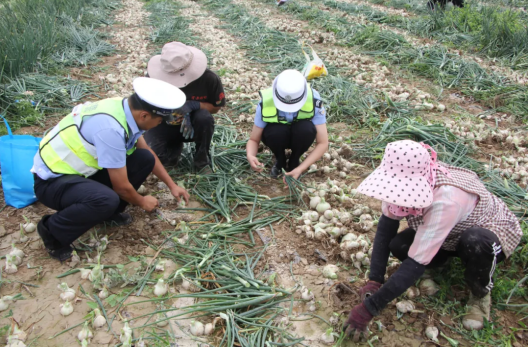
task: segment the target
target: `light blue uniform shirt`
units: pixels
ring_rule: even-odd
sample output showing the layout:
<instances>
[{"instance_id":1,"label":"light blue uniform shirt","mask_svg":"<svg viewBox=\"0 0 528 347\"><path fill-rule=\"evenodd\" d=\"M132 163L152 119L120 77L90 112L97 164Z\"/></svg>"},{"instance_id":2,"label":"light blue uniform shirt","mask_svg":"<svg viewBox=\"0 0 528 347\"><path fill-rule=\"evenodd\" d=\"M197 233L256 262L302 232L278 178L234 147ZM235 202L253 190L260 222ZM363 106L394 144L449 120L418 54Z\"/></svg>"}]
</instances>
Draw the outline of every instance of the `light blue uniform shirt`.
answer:
<instances>
[{"instance_id":1,"label":"light blue uniform shirt","mask_svg":"<svg viewBox=\"0 0 528 347\"><path fill-rule=\"evenodd\" d=\"M312 121L314 125L321 125L326 123L326 113L323 107L315 107L315 112ZM259 103L256 110L254 123L257 127L262 128L266 127L267 123L263 121L262 116L261 103ZM278 110L280 116L284 116L287 122L292 123L294 118L298 112L285 112ZM320 99L320 94L315 90L313 90L313 97L316 99Z\"/></svg>"},{"instance_id":2,"label":"light blue uniform shirt","mask_svg":"<svg viewBox=\"0 0 528 347\"><path fill-rule=\"evenodd\" d=\"M134 147L136 140L145 132L139 129L132 114L128 102L128 98L123 101L127 122L129 129L129 139L125 144L125 131L118 121L112 117L105 114L97 114L93 116L85 117L81 126L80 133L87 141L95 146L97 155L98 165L103 168L112 169L126 167L126 152L130 149ZM31 172L36 173L41 179L45 180L61 176L60 174L55 174L49 170L42 160L38 152L34 158L34 164Z\"/></svg>"}]
</instances>

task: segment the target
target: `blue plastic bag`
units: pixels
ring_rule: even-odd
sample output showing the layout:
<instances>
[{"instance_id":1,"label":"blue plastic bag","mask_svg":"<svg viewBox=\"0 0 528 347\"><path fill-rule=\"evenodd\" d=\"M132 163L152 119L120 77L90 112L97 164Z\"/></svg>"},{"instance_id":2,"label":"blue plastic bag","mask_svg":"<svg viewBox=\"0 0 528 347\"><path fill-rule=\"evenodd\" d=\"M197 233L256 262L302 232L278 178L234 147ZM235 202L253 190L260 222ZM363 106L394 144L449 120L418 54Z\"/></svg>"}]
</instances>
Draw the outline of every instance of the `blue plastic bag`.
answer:
<instances>
[{"instance_id":1,"label":"blue plastic bag","mask_svg":"<svg viewBox=\"0 0 528 347\"><path fill-rule=\"evenodd\" d=\"M38 150L41 139L28 135L13 135L6 119L0 115L4 121L8 131L8 135L0 137L0 164L2 179L2 187L6 204L18 208L22 208L31 204L37 200L34 191L34 180L33 175L30 171L33 165L33 159Z\"/></svg>"}]
</instances>

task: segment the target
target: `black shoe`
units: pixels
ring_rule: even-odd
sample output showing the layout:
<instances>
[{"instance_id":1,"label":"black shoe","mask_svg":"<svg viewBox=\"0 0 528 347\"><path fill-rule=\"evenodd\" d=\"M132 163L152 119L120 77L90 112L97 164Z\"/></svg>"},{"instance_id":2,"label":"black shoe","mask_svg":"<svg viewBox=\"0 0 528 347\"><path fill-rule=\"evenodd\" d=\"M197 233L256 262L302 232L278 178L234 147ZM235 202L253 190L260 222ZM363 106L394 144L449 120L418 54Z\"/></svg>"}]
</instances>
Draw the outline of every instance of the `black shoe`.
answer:
<instances>
[{"instance_id":1,"label":"black shoe","mask_svg":"<svg viewBox=\"0 0 528 347\"><path fill-rule=\"evenodd\" d=\"M45 224L50 217L50 215L44 215L37 225L37 231L43 242L46 249L50 250L51 249L57 249L62 247L62 246L59 241L54 238L49 231L49 230L45 225Z\"/></svg>"},{"instance_id":2,"label":"black shoe","mask_svg":"<svg viewBox=\"0 0 528 347\"><path fill-rule=\"evenodd\" d=\"M71 258L72 256L72 252L73 250L71 246L66 246L68 247L63 247L56 249L48 249L48 253L52 258L60 261L61 263Z\"/></svg>"},{"instance_id":3,"label":"black shoe","mask_svg":"<svg viewBox=\"0 0 528 347\"><path fill-rule=\"evenodd\" d=\"M133 220L132 216L128 213L117 213L105 221L104 220L104 224L111 227L120 226L125 226L131 224Z\"/></svg>"},{"instance_id":4,"label":"black shoe","mask_svg":"<svg viewBox=\"0 0 528 347\"><path fill-rule=\"evenodd\" d=\"M275 162L275 163L271 170L270 175L271 177L275 179L279 177L278 176L282 174L282 166L280 166L278 162Z\"/></svg>"}]
</instances>

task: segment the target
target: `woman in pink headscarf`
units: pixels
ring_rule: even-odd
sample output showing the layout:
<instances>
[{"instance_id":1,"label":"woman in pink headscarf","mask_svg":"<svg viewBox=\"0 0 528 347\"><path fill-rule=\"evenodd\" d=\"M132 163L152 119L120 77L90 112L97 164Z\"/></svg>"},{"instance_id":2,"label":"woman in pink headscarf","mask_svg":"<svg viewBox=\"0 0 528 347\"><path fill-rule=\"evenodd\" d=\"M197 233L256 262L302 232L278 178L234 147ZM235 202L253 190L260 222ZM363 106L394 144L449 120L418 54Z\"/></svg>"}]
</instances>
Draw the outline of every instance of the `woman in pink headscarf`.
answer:
<instances>
[{"instance_id":1,"label":"woman in pink headscarf","mask_svg":"<svg viewBox=\"0 0 528 347\"><path fill-rule=\"evenodd\" d=\"M493 286L492 277L497 263L510 256L520 241L522 233L518 220L502 201L487 190L474 172L466 169L450 166L437 162L436 152L427 145L408 140L388 143L381 165L357 187L359 192L382 201L382 215L379 221L374 243L368 282L360 291L363 302L353 308L345 325L346 332L357 340L366 333L368 324L388 303L401 295L421 277L426 269L442 265L452 256L460 257L466 267L465 280L470 289L467 315L463 319L463 325L468 329L482 330L484 318L489 319L491 303L490 292ZM403 262L398 270L384 283L387 262L390 252ZM398 233L400 221L405 217L410 227Z\"/></svg>"}]
</instances>

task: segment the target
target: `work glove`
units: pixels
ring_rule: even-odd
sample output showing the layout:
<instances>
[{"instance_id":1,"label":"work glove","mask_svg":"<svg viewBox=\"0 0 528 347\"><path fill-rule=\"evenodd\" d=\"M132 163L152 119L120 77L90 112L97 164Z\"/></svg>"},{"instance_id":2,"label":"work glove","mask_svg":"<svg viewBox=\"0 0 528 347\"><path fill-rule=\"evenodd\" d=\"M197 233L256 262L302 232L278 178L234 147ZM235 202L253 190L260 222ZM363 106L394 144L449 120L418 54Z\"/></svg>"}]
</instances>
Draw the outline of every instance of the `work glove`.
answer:
<instances>
[{"instance_id":1,"label":"work glove","mask_svg":"<svg viewBox=\"0 0 528 347\"><path fill-rule=\"evenodd\" d=\"M194 135L194 130L192 125L191 122L190 114L188 113L184 115L183 120L181 124L180 131L185 139L192 139Z\"/></svg>"},{"instance_id":2,"label":"work glove","mask_svg":"<svg viewBox=\"0 0 528 347\"><path fill-rule=\"evenodd\" d=\"M189 100L185 102L185 104L175 111L179 114L183 114L184 115L200 109L200 103L199 101Z\"/></svg>"},{"instance_id":3,"label":"work glove","mask_svg":"<svg viewBox=\"0 0 528 347\"><path fill-rule=\"evenodd\" d=\"M361 303L353 308L349 315L347 320L343 326L343 331L348 337L352 337L354 342L358 342L361 337L368 338L368 326L373 317L373 316L367 309L364 303Z\"/></svg>"},{"instance_id":4,"label":"work glove","mask_svg":"<svg viewBox=\"0 0 528 347\"><path fill-rule=\"evenodd\" d=\"M359 293L362 301L369 297L379 290L382 285L382 284L375 281L368 281L368 283L363 287L359 290Z\"/></svg>"}]
</instances>

